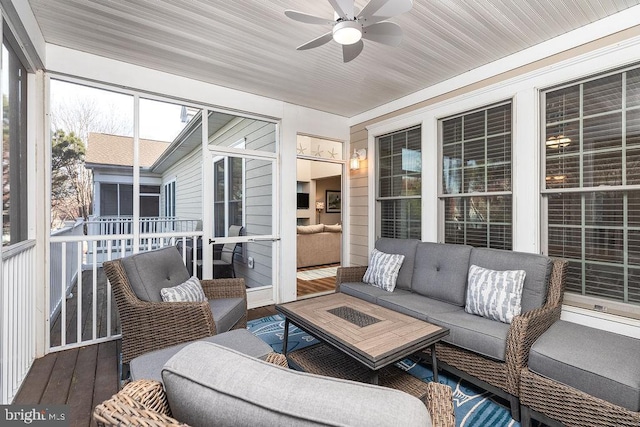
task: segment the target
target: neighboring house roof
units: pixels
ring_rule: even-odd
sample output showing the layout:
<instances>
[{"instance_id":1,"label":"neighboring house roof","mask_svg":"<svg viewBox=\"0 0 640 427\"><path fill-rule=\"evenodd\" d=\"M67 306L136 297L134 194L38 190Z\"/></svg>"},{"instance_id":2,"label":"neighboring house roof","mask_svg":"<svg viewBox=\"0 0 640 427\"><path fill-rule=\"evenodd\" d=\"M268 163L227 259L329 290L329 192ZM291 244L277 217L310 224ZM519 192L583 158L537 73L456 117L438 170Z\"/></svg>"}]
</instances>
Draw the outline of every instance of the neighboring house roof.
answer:
<instances>
[{"instance_id":1,"label":"neighboring house roof","mask_svg":"<svg viewBox=\"0 0 640 427\"><path fill-rule=\"evenodd\" d=\"M99 133L89 133L85 159L86 164L98 164L128 166L133 166L133 138L129 137ZM139 163L141 167L149 168L162 154L171 143L161 141L141 139L139 141Z\"/></svg>"}]
</instances>

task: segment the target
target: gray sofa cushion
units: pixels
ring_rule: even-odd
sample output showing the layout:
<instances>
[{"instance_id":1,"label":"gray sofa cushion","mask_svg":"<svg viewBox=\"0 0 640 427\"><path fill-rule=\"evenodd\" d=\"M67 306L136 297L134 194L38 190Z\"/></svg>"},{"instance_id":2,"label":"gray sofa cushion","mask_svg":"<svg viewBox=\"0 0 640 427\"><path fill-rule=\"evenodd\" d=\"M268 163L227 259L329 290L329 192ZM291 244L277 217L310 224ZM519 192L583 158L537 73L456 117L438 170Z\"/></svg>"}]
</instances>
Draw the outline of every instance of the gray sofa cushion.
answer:
<instances>
[{"instance_id":1,"label":"gray sofa cushion","mask_svg":"<svg viewBox=\"0 0 640 427\"><path fill-rule=\"evenodd\" d=\"M246 329L237 329L201 339L196 341L204 341L215 343L225 347L230 348L253 357L260 358L264 358L273 351L271 347L262 340L254 335ZM185 347L195 341L191 341L146 353L131 360L130 365L130 372L132 380L146 379L162 381L161 374L162 367L168 360Z\"/></svg>"},{"instance_id":2,"label":"gray sofa cushion","mask_svg":"<svg viewBox=\"0 0 640 427\"><path fill-rule=\"evenodd\" d=\"M385 426L395 425L410 426L431 426L430 416L424 404L418 399L406 393L387 388L298 372L270 364L212 343L197 342L187 346L167 362L162 372L163 379L170 408L175 418L190 425L253 426L302 426L335 425Z\"/></svg>"},{"instance_id":3,"label":"gray sofa cushion","mask_svg":"<svg viewBox=\"0 0 640 427\"><path fill-rule=\"evenodd\" d=\"M464 306L470 254L472 247L464 245L445 244L437 243L422 242L417 245L414 272L411 287L413 291L425 296L460 306Z\"/></svg>"},{"instance_id":4,"label":"gray sofa cushion","mask_svg":"<svg viewBox=\"0 0 640 427\"><path fill-rule=\"evenodd\" d=\"M435 313L429 314L427 321L437 325L449 328L450 334L443 338L443 341L496 360L505 361L506 341L510 325L500 322L467 313L462 308L457 311L444 313Z\"/></svg>"},{"instance_id":5,"label":"gray sofa cushion","mask_svg":"<svg viewBox=\"0 0 640 427\"><path fill-rule=\"evenodd\" d=\"M396 289L410 289L412 280L416 250L419 240L413 239L405 239L379 238L375 244L375 248L383 252L391 254L401 254L405 256L404 260L400 269L396 283Z\"/></svg>"},{"instance_id":6,"label":"gray sofa cushion","mask_svg":"<svg viewBox=\"0 0 640 427\"><path fill-rule=\"evenodd\" d=\"M500 271L509 270L525 270L526 274L523 289L521 305L523 313L542 306L546 300L548 285L553 263L550 257L537 254L517 252L484 248L472 248L469 264Z\"/></svg>"},{"instance_id":7,"label":"gray sofa cushion","mask_svg":"<svg viewBox=\"0 0 640 427\"><path fill-rule=\"evenodd\" d=\"M458 306L405 291L405 293L399 293L395 290L393 294L380 296L377 301L379 305L384 307L425 321L430 313L438 313L456 311L460 309Z\"/></svg>"},{"instance_id":8,"label":"gray sofa cushion","mask_svg":"<svg viewBox=\"0 0 640 427\"><path fill-rule=\"evenodd\" d=\"M160 290L182 284L190 278L189 272L182 260L182 256L175 246L170 246L161 249L145 252L122 258L121 262L130 283L133 291L140 300L152 302L162 302Z\"/></svg>"},{"instance_id":9,"label":"gray sofa cushion","mask_svg":"<svg viewBox=\"0 0 640 427\"><path fill-rule=\"evenodd\" d=\"M557 321L532 345L529 358L529 369L534 372L634 412L640 411L640 368L638 356L640 352L640 340L617 334L565 321Z\"/></svg>"},{"instance_id":10,"label":"gray sofa cushion","mask_svg":"<svg viewBox=\"0 0 640 427\"><path fill-rule=\"evenodd\" d=\"M209 300L209 305L211 309L217 333L228 331L246 314L246 301L242 298L226 298L222 299L215 299Z\"/></svg>"},{"instance_id":11,"label":"gray sofa cushion","mask_svg":"<svg viewBox=\"0 0 640 427\"><path fill-rule=\"evenodd\" d=\"M411 295L411 292L406 290L396 288L393 292L389 292L369 284L362 282L346 282L341 284L340 285L340 292L359 298L372 303L377 303L379 297L382 297L392 295Z\"/></svg>"}]
</instances>

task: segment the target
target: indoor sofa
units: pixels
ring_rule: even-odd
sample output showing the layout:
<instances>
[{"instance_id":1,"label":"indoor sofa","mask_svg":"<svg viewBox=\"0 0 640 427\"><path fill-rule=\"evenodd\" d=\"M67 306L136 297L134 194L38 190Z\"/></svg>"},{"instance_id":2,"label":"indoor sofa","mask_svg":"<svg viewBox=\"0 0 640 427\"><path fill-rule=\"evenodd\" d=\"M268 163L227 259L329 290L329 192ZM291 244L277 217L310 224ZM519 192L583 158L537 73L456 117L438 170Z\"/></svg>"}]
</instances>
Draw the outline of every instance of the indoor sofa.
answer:
<instances>
[{"instance_id":1,"label":"indoor sofa","mask_svg":"<svg viewBox=\"0 0 640 427\"><path fill-rule=\"evenodd\" d=\"M509 400L513 419L519 420L519 399L520 371L526 364L530 348L534 341L560 317L568 261L535 254L458 245L423 242L417 240L380 238L375 245L377 250L387 254L399 254L404 256L397 278L395 287L392 292L362 281L368 266L338 268L336 290L449 329L451 333L435 346L438 366ZM499 272L522 269L525 273L521 296L521 314L517 315L508 323L465 312L469 269L473 265Z\"/></svg>"},{"instance_id":2,"label":"indoor sofa","mask_svg":"<svg viewBox=\"0 0 640 427\"><path fill-rule=\"evenodd\" d=\"M297 226L297 268L307 267L319 265L340 263L341 251L342 228L340 224L330 225L318 224L303 226Z\"/></svg>"}]
</instances>

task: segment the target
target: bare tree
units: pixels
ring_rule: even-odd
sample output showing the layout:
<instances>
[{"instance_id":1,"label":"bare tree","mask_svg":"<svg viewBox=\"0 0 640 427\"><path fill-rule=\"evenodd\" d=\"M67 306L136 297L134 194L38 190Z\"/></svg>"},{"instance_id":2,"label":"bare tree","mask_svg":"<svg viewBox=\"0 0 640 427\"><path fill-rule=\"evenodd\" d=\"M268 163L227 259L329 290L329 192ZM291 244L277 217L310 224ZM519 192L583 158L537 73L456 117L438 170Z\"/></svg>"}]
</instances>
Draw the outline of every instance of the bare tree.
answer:
<instances>
[{"instance_id":1,"label":"bare tree","mask_svg":"<svg viewBox=\"0 0 640 427\"><path fill-rule=\"evenodd\" d=\"M79 95L52 103L50 118L53 133L52 142L52 177L51 222L52 229L64 221L82 217L85 221L85 226L91 212L93 197L93 185L91 171L85 168L85 157L89 133L94 132L119 135L130 135L132 128L132 115L120 110L115 106L100 102L99 91L96 92L90 95Z\"/></svg>"},{"instance_id":2,"label":"bare tree","mask_svg":"<svg viewBox=\"0 0 640 427\"><path fill-rule=\"evenodd\" d=\"M105 105L99 104L96 98L83 97L79 96L71 100L65 100L54 105L50 116L52 129L56 130L61 129L68 133L73 133L78 136L87 144L89 132L94 132L119 135L126 135L131 134L132 124L131 119L131 115L119 110L113 105Z\"/></svg>"}]
</instances>

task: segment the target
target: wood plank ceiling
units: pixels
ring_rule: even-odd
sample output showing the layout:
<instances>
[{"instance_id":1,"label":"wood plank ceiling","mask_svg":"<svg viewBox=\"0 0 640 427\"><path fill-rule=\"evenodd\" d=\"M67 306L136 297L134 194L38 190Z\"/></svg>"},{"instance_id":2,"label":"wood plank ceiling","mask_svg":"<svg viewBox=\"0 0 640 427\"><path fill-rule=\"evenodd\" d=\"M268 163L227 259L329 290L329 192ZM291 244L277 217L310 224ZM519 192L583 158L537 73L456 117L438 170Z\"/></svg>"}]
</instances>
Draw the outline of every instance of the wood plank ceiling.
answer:
<instances>
[{"instance_id":1,"label":"wood plank ceiling","mask_svg":"<svg viewBox=\"0 0 640 427\"><path fill-rule=\"evenodd\" d=\"M404 29L402 46L395 48L367 41L362 55L347 64L343 63L340 46L333 42L312 50L296 51L296 47L328 31L330 27L299 23L284 16L284 9L294 9L318 16L332 17L330 2L319 0L69 0L29 0L46 42L296 104L350 117L532 46L639 4L639 0L415 0L412 11L392 19ZM356 6L363 8L367 0L356 0Z\"/></svg>"}]
</instances>

